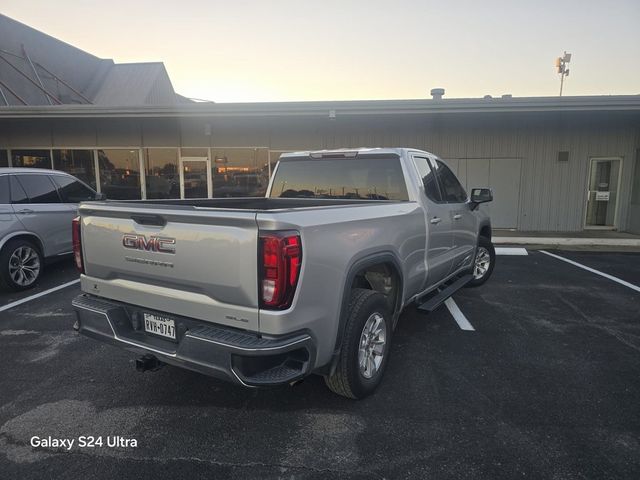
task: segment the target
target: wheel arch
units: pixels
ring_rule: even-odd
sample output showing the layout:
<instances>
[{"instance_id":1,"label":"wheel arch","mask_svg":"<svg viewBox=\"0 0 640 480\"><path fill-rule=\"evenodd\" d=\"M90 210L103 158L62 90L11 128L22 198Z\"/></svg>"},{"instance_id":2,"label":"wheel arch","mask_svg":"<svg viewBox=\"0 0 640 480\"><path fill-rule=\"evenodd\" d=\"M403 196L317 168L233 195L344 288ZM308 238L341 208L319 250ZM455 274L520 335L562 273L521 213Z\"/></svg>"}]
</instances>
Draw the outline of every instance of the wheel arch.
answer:
<instances>
[{"instance_id":1,"label":"wheel arch","mask_svg":"<svg viewBox=\"0 0 640 480\"><path fill-rule=\"evenodd\" d=\"M492 238L492 229L491 224L487 222L480 224L479 235L488 238L490 241Z\"/></svg>"},{"instance_id":2,"label":"wheel arch","mask_svg":"<svg viewBox=\"0 0 640 480\"><path fill-rule=\"evenodd\" d=\"M45 253L44 244L38 235L32 232L24 231L19 231L9 234L0 240L0 250L2 250L7 243L12 240L21 238L33 242L39 250L43 258L46 256Z\"/></svg>"},{"instance_id":3,"label":"wheel arch","mask_svg":"<svg viewBox=\"0 0 640 480\"><path fill-rule=\"evenodd\" d=\"M370 254L353 262L349 268L343 287L339 320L334 351L328 373L332 373L337 363L342 345L347 318L349 302L352 288L367 288L387 295L375 279L365 277L367 273L374 273L387 272L392 282L391 291L394 295L391 299L392 305L392 323L394 327L401 312L404 286L401 264L396 255L389 250ZM369 285L362 285L363 279Z\"/></svg>"}]
</instances>

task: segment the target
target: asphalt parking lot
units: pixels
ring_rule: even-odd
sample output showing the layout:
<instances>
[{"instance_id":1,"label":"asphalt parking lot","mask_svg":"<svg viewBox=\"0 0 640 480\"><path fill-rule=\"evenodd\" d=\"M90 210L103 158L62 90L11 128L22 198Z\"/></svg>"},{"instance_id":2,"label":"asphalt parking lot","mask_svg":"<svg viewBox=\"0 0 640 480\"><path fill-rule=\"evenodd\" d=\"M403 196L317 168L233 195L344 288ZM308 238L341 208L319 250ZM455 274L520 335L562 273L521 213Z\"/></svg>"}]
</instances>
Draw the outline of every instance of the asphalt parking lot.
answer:
<instances>
[{"instance_id":1,"label":"asphalt parking lot","mask_svg":"<svg viewBox=\"0 0 640 480\"><path fill-rule=\"evenodd\" d=\"M329 393L320 377L311 377L297 386L265 390L245 390L195 373L171 367L142 374L134 370L134 355L77 335L72 329L74 317L69 303L79 290L76 284L0 312L0 478L8 478L330 478L640 478L640 291L535 250L524 256L500 256L491 280L481 288L462 290L453 298L473 330L463 330L445 305L430 315L406 310L394 337L389 366L382 386L374 396L356 403ZM634 285L640 285L640 253L555 252L554 253ZM137 447L51 449L30 447L31 436L63 438L116 435L137 440ZM0 307L76 278L70 262L51 268L38 290L16 295L0 294Z\"/></svg>"}]
</instances>

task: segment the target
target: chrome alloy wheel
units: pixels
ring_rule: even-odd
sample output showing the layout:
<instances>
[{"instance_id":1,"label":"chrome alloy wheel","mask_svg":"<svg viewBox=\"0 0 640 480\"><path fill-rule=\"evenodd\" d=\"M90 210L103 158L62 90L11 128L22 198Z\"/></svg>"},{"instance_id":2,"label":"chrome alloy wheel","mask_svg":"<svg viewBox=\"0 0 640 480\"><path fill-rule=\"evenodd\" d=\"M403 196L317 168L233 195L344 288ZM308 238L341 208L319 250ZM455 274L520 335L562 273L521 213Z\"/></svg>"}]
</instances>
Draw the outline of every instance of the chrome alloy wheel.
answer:
<instances>
[{"instance_id":1,"label":"chrome alloy wheel","mask_svg":"<svg viewBox=\"0 0 640 480\"><path fill-rule=\"evenodd\" d=\"M479 247L476 254L473 272L474 279L478 280L482 278L487 272L489 268L491 260L490 255L488 251L485 247Z\"/></svg>"},{"instance_id":2,"label":"chrome alloy wheel","mask_svg":"<svg viewBox=\"0 0 640 480\"><path fill-rule=\"evenodd\" d=\"M365 324L361 334L358 353L359 369L364 378L371 379L379 370L385 353L386 333L386 323L384 318L380 313L374 312L368 319Z\"/></svg>"},{"instance_id":3,"label":"chrome alloy wheel","mask_svg":"<svg viewBox=\"0 0 640 480\"><path fill-rule=\"evenodd\" d=\"M28 286L35 282L39 275L40 271L40 261L38 253L32 248L28 246L21 246L16 249L9 258L9 274L14 283L22 287Z\"/></svg>"}]
</instances>

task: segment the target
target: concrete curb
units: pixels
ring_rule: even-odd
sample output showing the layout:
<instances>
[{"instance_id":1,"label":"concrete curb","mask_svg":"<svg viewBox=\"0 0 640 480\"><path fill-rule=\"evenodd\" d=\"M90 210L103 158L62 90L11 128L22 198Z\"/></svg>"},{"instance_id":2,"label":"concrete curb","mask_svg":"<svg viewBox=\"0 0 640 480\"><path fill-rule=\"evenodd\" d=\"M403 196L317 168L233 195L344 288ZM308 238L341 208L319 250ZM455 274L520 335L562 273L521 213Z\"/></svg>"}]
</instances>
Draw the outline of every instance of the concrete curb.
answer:
<instances>
[{"instance_id":1,"label":"concrete curb","mask_svg":"<svg viewBox=\"0 0 640 480\"><path fill-rule=\"evenodd\" d=\"M581 238L573 237L569 238L565 237L522 237L515 236L511 237L492 237L493 244L503 245L501 244L518 245L538 245L561 246L598 246L621 247L640 247L640 239L618 238Z\"/></svg>"}]
</instances>

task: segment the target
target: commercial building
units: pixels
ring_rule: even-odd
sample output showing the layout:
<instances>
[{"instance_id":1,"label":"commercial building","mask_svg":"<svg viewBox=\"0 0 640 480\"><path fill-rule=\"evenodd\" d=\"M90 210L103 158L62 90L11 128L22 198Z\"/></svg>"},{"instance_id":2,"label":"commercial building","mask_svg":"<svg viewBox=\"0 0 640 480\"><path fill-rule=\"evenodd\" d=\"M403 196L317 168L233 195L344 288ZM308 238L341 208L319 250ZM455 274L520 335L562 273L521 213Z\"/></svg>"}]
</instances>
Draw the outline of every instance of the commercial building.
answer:
<instances>
[{"instance_id":1,"label":"commercial building","mask_svg":"<svg viewBox=\"0 0 640 480\"><path fill-rule=\"evenodd\" d=\"M495 200L490 206L494 226L525 231L581 231L587 229L612 229L640 233L640 95L611 96L455 99L437 98L408 100L221 104L193 102L175 93L162 63L118 64L89 54L6 17L0 16L0 165L54 168L72 173L114 199L213 197L263 194L277 157L284 151L366 146L406 146L429 150L444 159L458 175L465 187L492 186Z\"/></svg>"}]
</instances>

